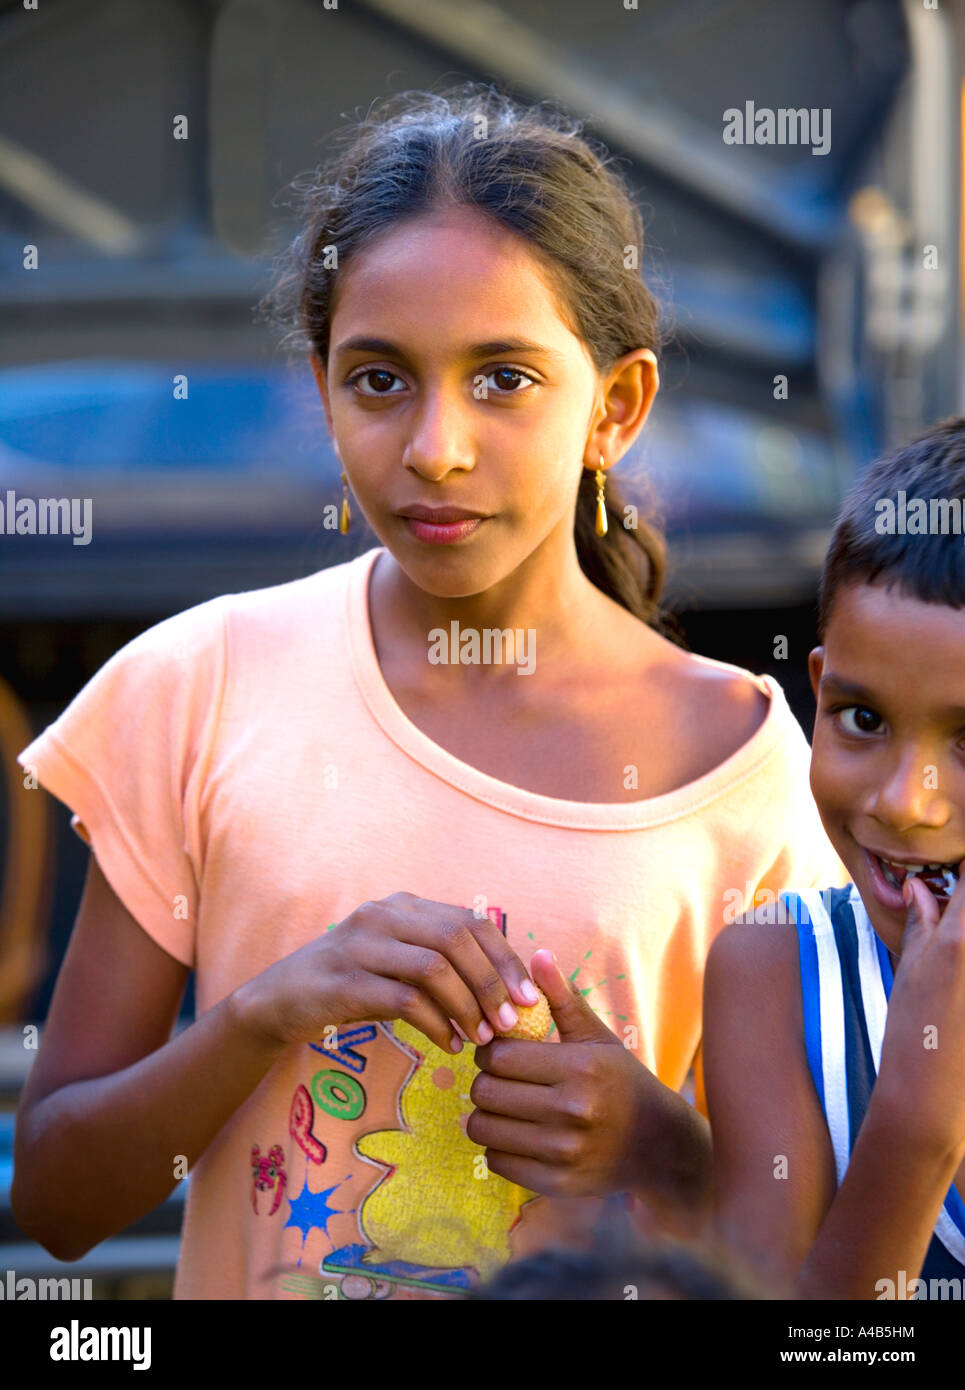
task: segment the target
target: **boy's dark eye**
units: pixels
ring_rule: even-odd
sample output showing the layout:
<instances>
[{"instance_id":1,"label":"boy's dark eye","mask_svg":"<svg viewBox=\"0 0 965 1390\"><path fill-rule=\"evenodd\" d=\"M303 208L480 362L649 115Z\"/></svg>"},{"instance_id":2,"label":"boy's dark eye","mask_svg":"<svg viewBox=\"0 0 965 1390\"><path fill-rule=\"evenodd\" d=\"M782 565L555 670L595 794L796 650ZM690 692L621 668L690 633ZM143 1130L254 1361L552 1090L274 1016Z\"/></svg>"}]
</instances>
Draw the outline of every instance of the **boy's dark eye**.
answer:
<instances>
[{"instance_id":1,"label":"boy's dark eye","mask_svg":"<svg viewBox=\"0 0 965 1390\"><path fill-rule=\"evenodd\" d=\"M846 733L871 734L878 732L882 722L881 717L873 710L867 707L854 706L839 708L838 715L841 726Z\"/></svg>"}]
</instances>

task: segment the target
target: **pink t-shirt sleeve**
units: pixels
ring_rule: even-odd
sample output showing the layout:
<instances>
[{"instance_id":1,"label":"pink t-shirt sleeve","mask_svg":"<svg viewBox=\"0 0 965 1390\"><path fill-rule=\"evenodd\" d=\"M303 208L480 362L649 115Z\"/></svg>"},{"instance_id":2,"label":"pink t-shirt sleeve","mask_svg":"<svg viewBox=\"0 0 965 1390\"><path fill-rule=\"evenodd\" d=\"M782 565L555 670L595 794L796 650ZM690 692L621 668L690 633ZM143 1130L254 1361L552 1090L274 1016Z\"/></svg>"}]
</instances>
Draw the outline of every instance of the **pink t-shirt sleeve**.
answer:
<instances>
[{"instance_id":1,"label":"pink t-shirt sleeve","mask_svg":"<svg viewBox=\"0 0 965 1390\"><path fill-rule=\"evenodd\" d=\"M18 755L18 762L44 788L71 808L71 827L88 843L112 889L141 926L165 950L188 967L194 966L203 847L200 811L204 779L224 685L224 598L218 598L172 616L139 635L113 655L84 686L60 716Z\"/></svg>"}]
</instances>

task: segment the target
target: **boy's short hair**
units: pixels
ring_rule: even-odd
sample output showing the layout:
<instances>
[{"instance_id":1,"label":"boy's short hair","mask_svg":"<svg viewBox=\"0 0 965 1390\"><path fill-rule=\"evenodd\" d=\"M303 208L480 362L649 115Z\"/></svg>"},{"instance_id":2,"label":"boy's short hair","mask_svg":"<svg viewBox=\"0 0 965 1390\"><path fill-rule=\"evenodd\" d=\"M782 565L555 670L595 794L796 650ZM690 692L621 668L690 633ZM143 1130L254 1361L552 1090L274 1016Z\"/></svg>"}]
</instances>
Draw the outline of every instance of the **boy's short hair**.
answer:
<instances>
[{"instance_id":1,"label":"boy's short hair","mask_svg":"<svg viewBox=\"0 0 965 1390\"><path fill-rule=\"evenodd\" d=\"M965 415L944 420L904 446L874 462L848 493L835 525L819 584L818 639L823 641L833 603L839 589L849 584L882 582L924 602L965 608ZM919 499L924 506L912 506Z\"/></svg>"}]
</instances>

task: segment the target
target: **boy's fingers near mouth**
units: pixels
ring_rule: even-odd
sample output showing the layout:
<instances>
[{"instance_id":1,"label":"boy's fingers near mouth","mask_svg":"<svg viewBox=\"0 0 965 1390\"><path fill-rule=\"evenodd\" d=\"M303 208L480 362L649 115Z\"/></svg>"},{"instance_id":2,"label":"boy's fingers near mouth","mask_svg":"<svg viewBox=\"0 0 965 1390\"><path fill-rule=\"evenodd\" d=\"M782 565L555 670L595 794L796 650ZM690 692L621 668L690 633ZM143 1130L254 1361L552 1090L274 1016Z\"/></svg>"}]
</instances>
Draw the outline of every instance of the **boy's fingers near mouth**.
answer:
<instances>
[{"instance_id":1,"label":"boy's fingers near mouth","mask_svg":"<svg viewBox=\"0 0 965 1390\"><path fill-rule=\"evenodd\" d=\"M907 948L920 939L923 941L928 939L939 922L940 915L937 900L927 887L915 878L906 878L902 886L902 896L908 908L902 942L902 957L904 958Z\"/></svg>"},{"instance_id":2,"label":"boy's fingers near mouth","mask_svg":"<svg viewBox=\"0 0 965 1390\"><path fill-rule=\"evenodd\" d=\"M965 936L965 875L962 871L965 867L965 861L961 861L956 869L957 881L951 895L944 904L943 909L936 908L940 917L939 928L943 935L959 939Z\"/></svg>"}]
</instances>

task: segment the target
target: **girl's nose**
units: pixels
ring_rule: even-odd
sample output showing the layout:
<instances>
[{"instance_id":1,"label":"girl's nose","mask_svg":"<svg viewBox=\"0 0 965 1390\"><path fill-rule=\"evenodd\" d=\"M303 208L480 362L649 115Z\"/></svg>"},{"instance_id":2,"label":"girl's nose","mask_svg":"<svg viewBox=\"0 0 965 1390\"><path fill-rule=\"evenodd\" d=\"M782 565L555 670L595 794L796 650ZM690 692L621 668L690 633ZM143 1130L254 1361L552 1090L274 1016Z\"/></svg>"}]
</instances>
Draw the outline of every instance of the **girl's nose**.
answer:
<instances>
[{"instance_id":1,"label":"girl's nose","mask_svg":"<svg viewBox=\"0 0 965 1390\"><path fill-rule=\"evenodd\" d=\"M412 429L403 454L403 463L433 481L440 481L453 469L467 470L474 466L475 449L466 418L463 404L450 392L439 390L427 393L414 412Z\"/></svg>"}]
</instances>

